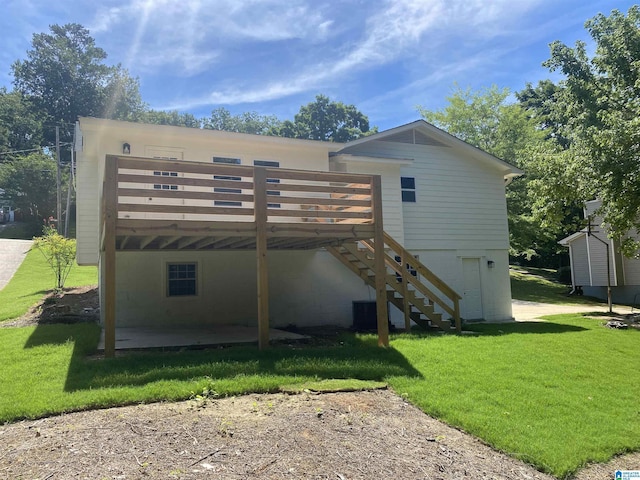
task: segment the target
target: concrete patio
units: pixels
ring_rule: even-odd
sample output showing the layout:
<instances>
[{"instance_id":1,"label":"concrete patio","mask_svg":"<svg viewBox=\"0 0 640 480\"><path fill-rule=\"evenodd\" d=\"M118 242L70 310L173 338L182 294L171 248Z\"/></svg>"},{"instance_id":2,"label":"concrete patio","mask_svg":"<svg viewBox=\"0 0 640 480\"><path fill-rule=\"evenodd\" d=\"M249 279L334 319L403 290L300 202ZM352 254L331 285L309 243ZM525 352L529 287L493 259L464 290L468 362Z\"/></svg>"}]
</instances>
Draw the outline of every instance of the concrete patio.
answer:
<instances>
[{"instance_id":1,"label":"concrete patio","mask_svg":"<svg viewBox=\"0 0 640 480\"><path fill-rule=\"evenodd\" d=\"M116 328L116 341L115 346L116 350L140 349L153 348L197 347L258 343L258 328L253 327L228 325L205 328L164 328L158 327ZM302 340L310 337L278 329L269 329L269 338L274 341L289 340ZM104 351L104 330L102 330L97 350Z\"/></svg>"}]
</instances>

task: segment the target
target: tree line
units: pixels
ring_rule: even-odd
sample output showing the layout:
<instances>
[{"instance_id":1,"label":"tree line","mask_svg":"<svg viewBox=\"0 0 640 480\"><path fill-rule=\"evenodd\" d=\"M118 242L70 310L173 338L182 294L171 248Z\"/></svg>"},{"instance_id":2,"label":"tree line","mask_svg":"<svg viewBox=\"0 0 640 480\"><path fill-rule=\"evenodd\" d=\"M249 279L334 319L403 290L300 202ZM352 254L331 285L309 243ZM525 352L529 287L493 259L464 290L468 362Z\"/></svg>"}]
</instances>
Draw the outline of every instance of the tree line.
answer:
<instances>
[{"instance_id":1,"label":"tree line","mask_svg":"<svg viewBox=\"0 0 640 480\"><path fill-rule=\"evenodd\" d=\"M416 106L421 117L463 140L523 169L527 173L506 189L512 258L542 266L557 266L562 252L556 241L586 225L581 213L585 201L596 198L603 200L602 215L612 236L619 238L627 255L637 255L639 244L626 234L640 229L640 35L640 9L635 5L625 14L614 9L609 16L599 14L584 25L594 41L596 51L590 57L583 41L571 47L557 41L550 44L550 58L542 66L562 75L559 81L544 80L515 92L493 85L476 91L455 86L443 109L434 111ZM313 102L303 106L291 121L251 111L234 115L222 106L213 110L208 118L198 118L186 112L152 110L141 98L138 79L119 65L106 65L107 53L96 45L88 30L76 23L62 26L52 25L47 33L35 34L25 59L12 64L13 90L0 89L0 189L35 220L54 212L56 166L51 154L56 124L61 127L64 143L71 143L73 126L78 116L92 116L121 120L317 140L346 142L378 131L357 108L318 94Z\"/></svg>"}]
</instances>

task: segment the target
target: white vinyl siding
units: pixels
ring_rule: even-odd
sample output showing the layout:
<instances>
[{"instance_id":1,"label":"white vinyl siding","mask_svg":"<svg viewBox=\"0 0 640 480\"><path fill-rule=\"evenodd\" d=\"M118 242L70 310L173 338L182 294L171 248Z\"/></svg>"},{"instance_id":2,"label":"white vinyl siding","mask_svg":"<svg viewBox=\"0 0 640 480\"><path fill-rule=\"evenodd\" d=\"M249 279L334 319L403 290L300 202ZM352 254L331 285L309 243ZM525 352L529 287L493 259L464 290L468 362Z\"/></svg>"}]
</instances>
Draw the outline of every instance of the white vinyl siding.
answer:
<instances>
[{"instance_id":1,"label":"white vinyl siding","mask_svg":"<svg viewBox=\"0 0 640 480\"><path fill-rule=\"evenodd\" d=\"M573 272L573 284L576 286L583 286L590 285L590 279L588 259L587 249L586 236L581 236L571 243L571 261Z\"/></svg>"},{"instance_id":2,"label":"white vinyl siding","mask_svg":"<svg viewBox=\"0 0 640 480\"><path fill-rule=\"evenodd\" d=\"M596 235L610 245L610 278L611 286L616 286L615 269L613 263L613 251L610 240L606 236L606 234L598 233L587 237L587 244L590 262L590 272L591 286L607 286L607 250L605 245L593 236Z\"/></svg>"},{"instance_id":3,"label":"white vinyl siding","mask_svg":"<svg viewBox=\"0 0 640 480\"><path fill-rule=\"evenodd\" d=\"M347 152L365 155L413 159L413 163L400 169L400 176L416 178L416 203L400 202L403 211L405 248L414 249L466 249L470 248L491 249L508 249L508 233L503 173L498 169L477 160L457 155L453 148L377 141L355 147Z\"/></svg>"}]
</instances>

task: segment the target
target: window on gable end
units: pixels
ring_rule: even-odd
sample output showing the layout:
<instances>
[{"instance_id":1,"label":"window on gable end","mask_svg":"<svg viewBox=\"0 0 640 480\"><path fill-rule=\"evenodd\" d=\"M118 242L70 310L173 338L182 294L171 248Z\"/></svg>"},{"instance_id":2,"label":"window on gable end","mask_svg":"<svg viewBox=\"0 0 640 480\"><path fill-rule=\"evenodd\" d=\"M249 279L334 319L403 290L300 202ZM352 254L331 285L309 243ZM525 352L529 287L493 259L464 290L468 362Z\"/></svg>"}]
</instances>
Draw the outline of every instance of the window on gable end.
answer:
<instances>
[{"instance_id":1,"label":"window on gable end","mask_svg":"<svg viewBox=\"0 0 640 480\"><path fill-rule=\"evenodd\" d=\"M416 194L415 177L401 177L401 188L402 202L406 202L415 203L416 201Z\"/></svg>"},{"instance_id":2,"label":"window on gable end","mask_svg":"<svg viewBox=\"0 0 640 480\"><path fill-rule=\"evenodd\" d=\"M232 165L240 165L242 161L238 158L220 157L213 156L213 163ZM242 207L242 201L223 200L214 200L214 206L223 206ZM233 194L241 194L243 190L239 189L226 187L214 187L214 193ZM241 181L241 177L220 175L214 175L213 179L218 180Z\"/></svg>"}]
</instances>

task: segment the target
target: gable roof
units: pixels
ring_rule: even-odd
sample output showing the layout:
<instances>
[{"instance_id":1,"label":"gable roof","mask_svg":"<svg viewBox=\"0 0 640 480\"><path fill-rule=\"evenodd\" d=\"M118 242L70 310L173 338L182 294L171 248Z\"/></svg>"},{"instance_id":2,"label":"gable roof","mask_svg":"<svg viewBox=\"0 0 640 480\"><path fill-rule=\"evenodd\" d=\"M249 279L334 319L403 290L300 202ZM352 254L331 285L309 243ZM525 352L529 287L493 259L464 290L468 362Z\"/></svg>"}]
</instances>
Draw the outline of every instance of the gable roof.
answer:
<instances>
[{"instance_id":1,"label":"gable roof","mask_svg":"<svg viewBox=\"0 0 640 480\"><path fill-rule=\"evenodd\" d=\"M507 162L484 151L466 142L423 120L419 120L393 128L343 144L343 150L355 146L374 141L397 141L403 143L412 143L424 145L451 147L456 148L472 156L497 167L505 171L505 178L514 178L523 175L524 171Z\"/></svg>"}]
</instances>

